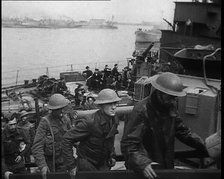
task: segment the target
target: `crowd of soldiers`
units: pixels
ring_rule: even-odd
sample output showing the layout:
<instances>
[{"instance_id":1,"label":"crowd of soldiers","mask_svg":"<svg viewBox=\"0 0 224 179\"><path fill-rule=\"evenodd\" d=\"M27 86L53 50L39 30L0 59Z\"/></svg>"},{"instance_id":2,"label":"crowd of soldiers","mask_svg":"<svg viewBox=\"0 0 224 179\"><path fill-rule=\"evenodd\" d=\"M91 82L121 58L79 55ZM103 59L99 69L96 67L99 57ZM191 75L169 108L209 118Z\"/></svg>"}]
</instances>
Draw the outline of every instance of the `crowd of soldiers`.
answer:
<instances>
[{"instance_id":1,"label":"crowd of soldiers","mask_svg":"<svg viewBox=\"0 0 224 179\"><path fill-rule=\"evenodd\" d=\"M86 70L82 73L85 78L87 82L86 85L87 85L89 90L98 91L99 91L105 88L109 88L114 90L116 91L118 90L122 90L133 91L133 87L134 81L132 81L132 73L131 69L127 66L123 68L121 72L118 71L118 64L114 64L114 66L112 69L107 66L109 65L105 65L104 69L101 72L97 67L93 73L89 66L86 66Z\"/></svg>"},{"instance_id":2,"label":"crowd of soldiers","mask_svg":"<svg viewBox=\"0 0 224 179\"><path fill-rule=\"evenodd\" d=\"M2 124L2 146L1 151L2 159L2 173L6 179L12 174L22 174L32 172L26 168L25 163L34 162L38 168L35 172L40 172L43 178L46 179L48 172L68 172L72 175L76 175L76 171L109 171L116 163L116 156L114 144L115 136L118 132L119 121L116 112L118 103L121 99L113 89L106 88L101 90L96 98L90 98L97 106L98 110L79 119L77 117L77 112L71 107L71 102L61 94L57 93L51 95L47 105L48 110L37 125L31 124L29 118L30 112L23 110L18 113L2 114L1 118ZM154 162L164 169L170 169L174 167L174 137L176 137L182 142L200 151L205 157L209 156L205 143L198 135L192 132L188 127L184 125L177 111L177 97L186 95L183 89L183 85L179 77L172 73L167 72L159 75L153 79L152 84L154 90L151 95L135 104L134 108L125 122L124 133L121 141L121 150L125 158L125 168L133 170L140 175L144 175L147 178L155 178L156 174L153 167ZM217 155L215 159L220 159L221 155Z\"/></svg>"}]
</instances>

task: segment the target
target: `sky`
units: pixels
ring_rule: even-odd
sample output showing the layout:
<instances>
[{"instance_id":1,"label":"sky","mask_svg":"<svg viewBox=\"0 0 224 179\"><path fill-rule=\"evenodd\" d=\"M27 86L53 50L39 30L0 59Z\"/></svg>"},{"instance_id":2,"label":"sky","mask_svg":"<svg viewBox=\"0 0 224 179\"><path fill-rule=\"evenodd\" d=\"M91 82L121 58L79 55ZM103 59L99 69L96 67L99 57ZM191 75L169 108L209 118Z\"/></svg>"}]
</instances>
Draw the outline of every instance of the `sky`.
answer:
<instances>
[{"instance_id":1,"label":"sky","mask_svg":"<svg viewBox=\"0 0 224 179\"><path fill-rule=\"evenodd\" d=\"M174 0L97 0L91 0L87 1L83 0L58 1L17 1L6 1L2 0L2 17L28 17L36 19L47 18L71 18L74 20L88 20L93 18L98 19L102 19L111 20L114 16L114 21L123 22L133 22L138 23L144 21L161 22L163 17L171 22L172 22L175 5Z\"/></svg>"}]
</instances>

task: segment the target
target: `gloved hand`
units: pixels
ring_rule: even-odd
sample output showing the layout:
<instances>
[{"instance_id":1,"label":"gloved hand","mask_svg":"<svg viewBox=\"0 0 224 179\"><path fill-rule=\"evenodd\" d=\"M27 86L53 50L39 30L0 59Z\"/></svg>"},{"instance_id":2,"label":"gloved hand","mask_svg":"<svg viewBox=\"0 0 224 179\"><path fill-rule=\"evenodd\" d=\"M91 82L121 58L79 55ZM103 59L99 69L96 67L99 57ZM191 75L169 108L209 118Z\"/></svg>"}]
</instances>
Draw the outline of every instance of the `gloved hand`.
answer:
<instances>
[{"instance_id":1,"label":"gloved hand","mask_svg":"<svg viewBox=\"0 0 224 179\"><path fill-rule=\"evenodd\" d=\"M44 166L41 170L42 177L43 179L47 179L47 173L50 172L50 171L48 167L49 166Z\"/></svg>"},{"instance_id":2,"label":"gloved hand","mask_svg":"<svg viewBox=\"0 0 224 179\"><path fill-rule=\"evenodd\" d=\"M70 175L75 176L77 172L77 167L73 168L70 172Z\"/></svg>"},{"instance_id":3,"label":"gloved hand","mask_svg":"<svg viewBox=\"0 0 224 179\"><path fill-rule=\"evenodd\" d=\"M4 173L4 178L7 179L9 179L9 175L14 173L11 173L13 172L7 171Z\"/></svg>"},{"instance_id":4,"label":"gloved hand","mask_svg":"<svg viewBox=\"0 0 224 179\"><path fill-rule=\"evenodd\" d=\"M111 167L115 166L116 162L117 161L113 158L111 158L108 162L108 166Z\"/></svg>"}]
</instances>

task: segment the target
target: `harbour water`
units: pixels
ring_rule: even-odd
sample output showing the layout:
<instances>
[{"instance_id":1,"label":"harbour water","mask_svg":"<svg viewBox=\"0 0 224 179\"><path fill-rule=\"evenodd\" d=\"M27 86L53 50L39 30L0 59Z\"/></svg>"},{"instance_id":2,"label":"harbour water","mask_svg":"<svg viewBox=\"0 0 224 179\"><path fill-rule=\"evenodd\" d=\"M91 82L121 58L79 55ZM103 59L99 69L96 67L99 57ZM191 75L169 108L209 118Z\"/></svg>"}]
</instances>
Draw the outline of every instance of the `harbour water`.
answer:
<instances>
[{"instance_id":1,"label":"harbour water","mask_svg":"<svg viewBox=\"0 0 224 179\"><path fill-rule=\"evenodd\" d=\"M138 26L119 25L117 29L78 29L74 28L62 29L27 28L2 28L2 85L5 86L16 84L16 80L18 84L25 82L23 80L37 79L40 75L48 73L50 77L59 78L59 72L73 70L82 72L87 64L91 69L98 68L102 70L107 63L111 69L115 63L118 63L118 69L120 70L127 65L127 58L131 56L135 46L135 31L139 28L147 29L147 26L142 27Z\"/></svg>"}]
</instances>

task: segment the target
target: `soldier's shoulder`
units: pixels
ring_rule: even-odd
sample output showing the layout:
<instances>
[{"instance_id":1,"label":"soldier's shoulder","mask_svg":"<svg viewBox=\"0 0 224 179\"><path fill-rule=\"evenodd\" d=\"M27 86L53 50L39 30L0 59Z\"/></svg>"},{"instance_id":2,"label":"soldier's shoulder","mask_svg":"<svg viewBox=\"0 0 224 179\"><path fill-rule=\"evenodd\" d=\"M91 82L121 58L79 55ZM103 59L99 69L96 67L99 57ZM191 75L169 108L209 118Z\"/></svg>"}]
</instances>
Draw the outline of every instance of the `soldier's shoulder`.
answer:
<instances>
[{"instance_id":1,"label":"soldier's shoulder","mask_svg":"<svg viewBox=\"0 0 224 179\"><path fill-rule=\"evenodd\" d=\"M134 110L139 111L145 110L146 106L146 104L149 104L150 100L150 98L148 97L145 98L135 104L134 109Z\"/></svg>"}]
</instances>

